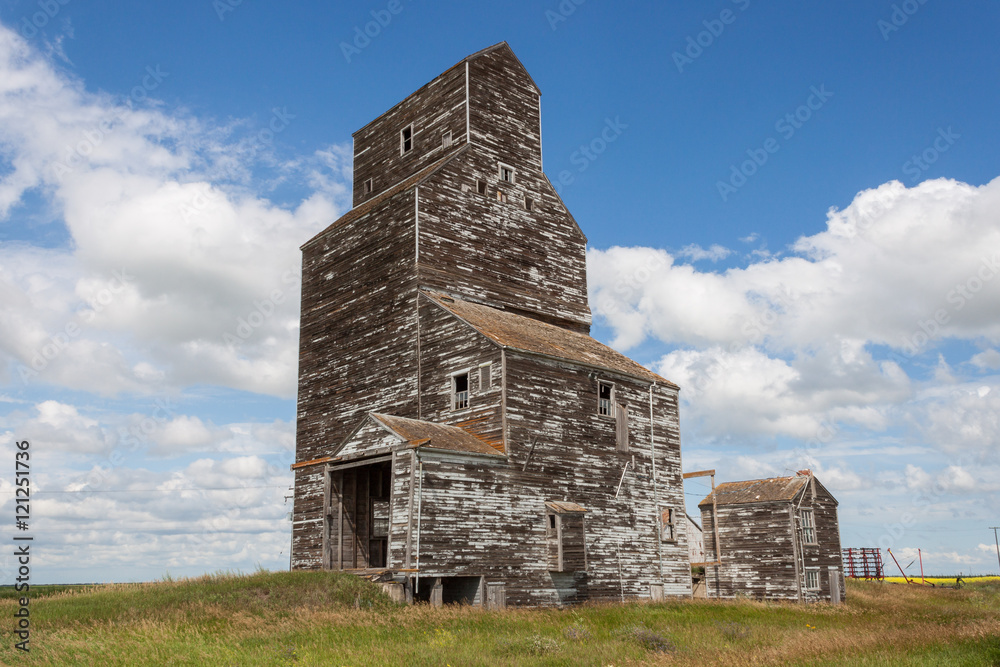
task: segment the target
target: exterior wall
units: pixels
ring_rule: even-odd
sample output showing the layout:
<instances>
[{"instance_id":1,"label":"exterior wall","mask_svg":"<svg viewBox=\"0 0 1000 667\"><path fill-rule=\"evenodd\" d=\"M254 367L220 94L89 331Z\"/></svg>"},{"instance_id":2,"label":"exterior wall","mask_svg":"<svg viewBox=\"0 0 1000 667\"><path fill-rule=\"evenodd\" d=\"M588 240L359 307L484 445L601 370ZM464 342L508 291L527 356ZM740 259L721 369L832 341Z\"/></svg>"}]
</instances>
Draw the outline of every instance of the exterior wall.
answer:
<instances>
[{"instance_id":1,"label":"exterior wall","mask_svg":"<svg viewBox=\"0 0 1000 667\"><path fill-rule=\"evenodd\" d=\"M509 48L503 47L482 54L469 60L471 142L488 154L534 173L542 173L542 159L540 109L540 94L527 73Z\"/></svg>"},{"instance_id":2,"label":"exterior wall","mask_svg":"<svg viewBox=\"0 0 1000 667\"><path fill-rule=\"evenodd\" d=\"M722 546L721 554L722 566L706 566L706 578L709 597L732 597L743 595L758 598L798 600L799 594L796 573L791 504L784 503L759 503L744 505L719 505L719 539ZM712 509L709 505L702 508L702 524L706 553L709 560L715 560L714 527Z\"/></svg>"},{"instance_id":3,"label":"exterior wall","mask_svg":"<svg viewBox=\"0 0 1000 667\"><path fill-rule=\"evenodd\" d=\"M420 302L420 419L462 427L499 451L505 452L502 426L502 357L500 348L470 327L422 296ZM464 370L470 371L470 398L468 409L452 410L451 375ZM490 363L491 387L484 390L480 385L479 365Z\"/></svg>"},{"instance_id":4,"label":"exterior wall","mask_svg":"<svg viewBox=\"0 0 1000 667\"><path fill-rule=\"evenodd\" d=\"M304 247L297 419L296 462L302 462L330 455L369 410L417 418L416 291L414 260L413 191L394 196L357 219L332 227ZM305 536L322 525L321 507L311 499L322 493L322 478L309 469L296 472L292 569L313 569L321 565L320 540Z\"/></svg>"},{"instance_id":5,"label":"exterior wall","mask_svg":"<svg viewBox=\"0 0 1000 667\"><path fill-rule=\"evenodd\" d=\"M499 159L476 148L446 164L419 188L419 280L423 288L446 292L587 333L591 322L586 285L586 239L541 172L532 172L511 158L504 161L517 169L514 185L502 184L508 198L505 203L497 201ZM485 197L477 192L477 180L485 180L489 186ZM533 200L533 211L525 210L525 196Z\"/></svg>"},{"instance_id":6,"label":"exterior wall","mask_svg":"<svg viewBox=\"0 0 1000 667\"><path fill-rule=\"evenodd\" d=\"M648 596L650 584L663 582L666 595L691 595L691 581L684 522L676 521L676 539L672 542L659 542L659 522L651 477L649 384L601 372L592 380L588 369L508 352L505 362L508 452L516 471L523 469L534 439L535 449L518 479L522 494L537 494L539 505L551 500L575 502L586 508L587 559L586 596L619 599L623 589L626 596ZM680 517L684 507L675 391L658 387L654 392L654 432L657 456L657 495L661 507L672 507ZM598 380L614 381L616 400L630 406L630 450L626 455L616 451L615 419L598 415ZM544 518L539 515L531 540L544 546ZM626 462L630 464L618 498L614 497ZM539 550L538 561L546 560L545 550ZM619 578L619 549L623 576Z\"/></svg>"},{"instance_id":7,"label":"exterior wall","mask_svg":"<svg viewBox=\"0 0 1000 667\"><path fill-rule=\"evenodd\" d=\"M835 500L824 487L813 479L791 502L758 503L719 506L719 530L722 549L722 565L706 567L709 595L717 597L733 597L741 595L760 598L813 601L831 601L831 575L839 579L840 600L846 599L837 513ZM707 557L712 560L715 555L711 505L702 506L702 521ZM817 544L811 545L802 543L801 510L813 510ZM805 587L805 568L819 568L819 591L807 591Z\"/></svg>"},{"instance_id":8,"label":"exterior wall","mask_svg":"<svg viewBox=\"0 0 1000 667\"><path fill-rule=\"evenodd\" d=\"M807 597L827 601L831 601L831 576L837 576L840 580L839 588L841 600L846 600L846 593L836 501L828 491L813 478L813 489L805 489L801 509L813 509L818 544L814 546L802 544L801 550L803 566L807 568L815 567L819 568L820 590L814 593L807 593ZM835 567L835 572L829 569Z\"/></svg>"},{"instance_id":9,"label":"exterior wall","mask_svg":"<svg viewBox=\"0 0 1000 667\"><path fill-rule=\"evenodd\" d=\"M466 142L466 87L464 63L460 63L421 88L354 134L354 162L353 203L356 206L428 166L458 145ZM405 154L400 153L400 130L413 123L413 149ZM442 147L442 133L452 131L452 147ZM369 178L373 179L373 192L367 196L363 194L363 184Z\"/></svg>"}]
</instances>

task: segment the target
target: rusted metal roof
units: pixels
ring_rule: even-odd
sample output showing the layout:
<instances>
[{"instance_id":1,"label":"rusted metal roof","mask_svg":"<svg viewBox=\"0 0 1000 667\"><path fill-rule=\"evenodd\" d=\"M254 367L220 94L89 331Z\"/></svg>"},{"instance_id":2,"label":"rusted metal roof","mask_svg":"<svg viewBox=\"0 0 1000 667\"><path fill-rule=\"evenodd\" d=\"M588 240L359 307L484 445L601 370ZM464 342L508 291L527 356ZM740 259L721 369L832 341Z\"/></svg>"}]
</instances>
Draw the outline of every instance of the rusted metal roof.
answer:
<instances>
[{"instance_id":1,"label":"rusted metal roof","mask_svg":"<svg viewBox=\"0 0 1000 667\"><path fill-rule=\"evenodd\" d=\"M371 412L372 417L415 448L425 448L446 450L502 457L502 454L473 435L459 427Z\"/></svg>"},{"instance_id":2,"label":"rusted metal roof","mask_svg":"<svg viewBox=\"0 0 1000 667\"><path fill-rule=\"evenodd\" d=\"M549 501L545 503L546 507L558 514L571 513L583 513L588 511L585 508L578 504L570 502L560 501Z\"/></svg>"},{"instance_id":3,"label":"rusted metal roof","mask_svg":"<svg viewBox=\"0 0 1000 667\"><path fill-rule=\"evenodd\" d=\"M505 348L547 356L592 367L601 368L675 388L678 386L587 335L530 318L480 304L465 301L438 293L422 292L432 301L467 323L481 333Z\"/></svg>"},{"instance_id":4,"label":"rusted metal roof","mask_svg":"<svg viewBox=\"0 0 1000 667\"><path fill-rule=\"evenodd\" d=\"M463 144L444 157L436 161L415 174L403 180L366 201L353 208L300 247L300 249L304 249L321 237L329 230L357 219L367 214L376 207L388 199L400 193L416 187L451 160L468 149L470 144Z\"/></svg>"},{"instance_id":5,"label":"rusted metal roof","mask_svg":"<svg viewBox=\"0 0 1000 667\"><path fill-rule=\"evenodd\" d=\"M811 477L807 475L799 475L792 477L784 477L724 483L715 487L716 504L721 505L730 505L771 502L791 501L808 482ZM712 493L699 503L699 507L712 505Z\"/></svg>"}]
</instances>

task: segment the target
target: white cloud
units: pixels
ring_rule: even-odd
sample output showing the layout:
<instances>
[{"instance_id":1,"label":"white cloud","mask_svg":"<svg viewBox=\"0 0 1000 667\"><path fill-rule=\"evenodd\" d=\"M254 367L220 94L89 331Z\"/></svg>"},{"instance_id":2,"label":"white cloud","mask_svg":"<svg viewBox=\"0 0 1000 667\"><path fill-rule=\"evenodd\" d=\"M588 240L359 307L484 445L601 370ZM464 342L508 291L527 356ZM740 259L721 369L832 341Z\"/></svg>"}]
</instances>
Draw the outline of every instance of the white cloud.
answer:
<instances>
[{"instance_id":1,"label":"white cloud","mask_svg":"<svg viewBox=\"0 0 1000 667\"><path fill-rule=\"evenodd\" d=\"M108 394L205 383L288 397L294 395L297 349L299 245L339 216L349 199L349 149L334 145L310 157L282 163L254 136L240 139L241 121L223 128L185 114L85 90L83 83L58 71L13 32L0 26L0 160L12 168L0 178L0 223L8 223L27 192L42 192L73 239L72 249L41 249L9 244L0 249L0 278L6 293L0 300L0 347L9 363L7 381L43 382ZM280 178L297 177L313 192L290 211L252 194L253 179L260 166L277 168ZM153 67L167 82L170 74Z\"/></svg>"},{"instance_id":2,"label":"white cloud","mask_svg":"<svg viewBox=\"0 0 1000 667\"><path fill-rule=\"evenodd\" d=\"M993 349L988 349L975 355L970 359L970 363L981 369L988 370L1000 370L1000 351Z\"/></svg>"},{"instance_id":3,"label":"white cloud","mask_svg":"<svg viewBox=\"0 0 1000 667\"><path fill-rule=\"evenodd\" d=\"M711 245L707 250L696 244L690 244L682 248L678 253L679 256L686 257L694 261L708 260L716 262L726 258L733 253L733 251L720 245L716 244Z\"/></svg>"}]
</instances>

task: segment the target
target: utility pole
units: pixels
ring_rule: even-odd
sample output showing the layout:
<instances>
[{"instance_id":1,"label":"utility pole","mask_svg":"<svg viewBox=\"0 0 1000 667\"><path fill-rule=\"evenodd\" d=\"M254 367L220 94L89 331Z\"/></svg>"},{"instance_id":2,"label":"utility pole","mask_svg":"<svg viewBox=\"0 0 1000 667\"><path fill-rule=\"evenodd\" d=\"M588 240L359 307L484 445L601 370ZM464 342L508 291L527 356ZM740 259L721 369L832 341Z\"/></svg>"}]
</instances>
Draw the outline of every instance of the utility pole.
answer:
<instances>
[{"instance_id":1,"label":"utility pole","mask_svg":"<svg viewBox=\"0 0 1000 667\"><path fill-rule=\"evenodd\" d=\"M995 543L997 546L998 563L1000 563L1000 541L997 536L997 531L1000 530L1000 527L989 527L994 530L995 538Z\"/></svg>"}]
</instances>

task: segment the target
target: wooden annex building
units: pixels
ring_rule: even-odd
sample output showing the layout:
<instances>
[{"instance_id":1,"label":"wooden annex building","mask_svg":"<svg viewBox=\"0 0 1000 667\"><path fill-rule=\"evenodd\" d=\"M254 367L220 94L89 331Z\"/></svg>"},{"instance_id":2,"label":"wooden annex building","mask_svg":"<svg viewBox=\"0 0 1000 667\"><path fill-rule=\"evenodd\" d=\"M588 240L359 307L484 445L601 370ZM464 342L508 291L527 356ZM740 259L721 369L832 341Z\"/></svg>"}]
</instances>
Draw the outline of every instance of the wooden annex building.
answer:
<instances>
[{"instance_id":1,"label":"wooden annex building","mask_svg":"<svg viewBox=\"0 0 1000 667\"><path fill-rule=\"evenodd\" d=\"M354 134L354 208L304 245L292 568L346 570L398 581L407 597L488 605L554 605L601 598L691 596L691 584L681 471L677 386L591 338L585 262L586 238L543 172L539 88L505 42L467 57Z\"/></svg>"},{"instance_id":2,"label":"wooden annex building","mask_svg":"<svg viewBox=\"0 0 1000 667\"><path fill-rule=\"evenodd\" d=\"M705 574L709 597L734 597L742 595L758 598L793 600L803 602L824 601L836 604L846 599L836 499L807 469L794 476L727 483L716 486L714 493L720 551L715 548L715 523L712 493L700 502L707 565Z\"/></svg>"}]
</instances>

